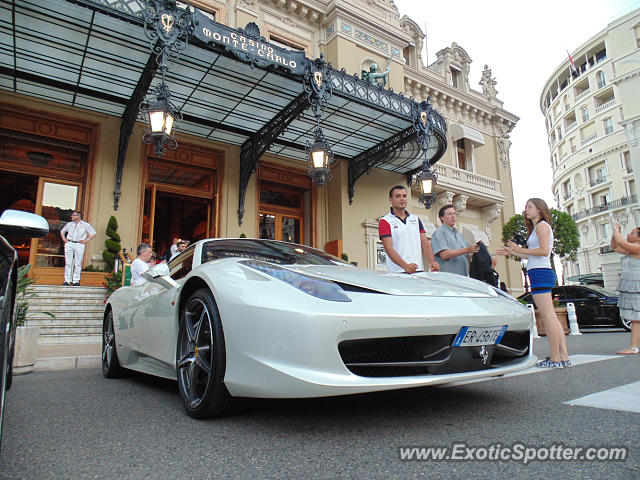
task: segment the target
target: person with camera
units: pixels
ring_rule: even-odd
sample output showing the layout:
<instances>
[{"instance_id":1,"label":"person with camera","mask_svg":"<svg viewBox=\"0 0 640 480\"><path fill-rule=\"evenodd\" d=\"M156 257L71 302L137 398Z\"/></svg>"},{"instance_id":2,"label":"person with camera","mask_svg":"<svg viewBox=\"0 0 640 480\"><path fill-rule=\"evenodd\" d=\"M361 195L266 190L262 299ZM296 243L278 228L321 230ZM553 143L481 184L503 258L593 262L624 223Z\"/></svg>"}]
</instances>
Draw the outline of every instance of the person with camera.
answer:
<instances>
[{"instance_id":1,"label":"person with camera","mask_svg":"<svg viewBox=\"0 0 640 480\"><path fill-rule=\"evenodd\" d=\"M453 205L445 205L439 211L439 217L442 224L434 233L431 239L431 242L436 259L441 267L441 271L467 276L469 276L469 260L473 254L479 252L480 247L477 243L470 246L461 233L455 227L457 217L457 213Z\"/></svg>"},{"instance_id":2,"label":"person with camera","mask_svg":"<svg viewBox=\"0 0 640 480\"><path fill-rule=\"evenodd\" d=\"M611 248L615 251L624 255L621 260L621 271L618 289L620 293L618 304L621 317L631 321L631 335L630 346L617 352L622 355L640 353L640 238L640 228L634 228L624 239L621 233L622 228L620 224L616 222L611 240Z\"/></svg>"},{"instance_id":3,"label":"person with camera","mask_svg":"<svg viewBox=\"0 0 640 480\"><path fill-rule=\"evenodd\" d=\"M529 236L526 242L526 247L520 246L512 240L495 253L503 256L510 255L528 259L527 272L530 282L533 299L538 310L548 338L551 356L538 362L536 366L542 368L559 368L568 367L572 365L568 355L565 335L562 326L555 313L551 293L556 281L556 276L551 266L551 260L550 256L554 238L552 232L549 208L544 200L537 198L532 198L527 201L523 215Z\"/></svg>"}]
</instances>

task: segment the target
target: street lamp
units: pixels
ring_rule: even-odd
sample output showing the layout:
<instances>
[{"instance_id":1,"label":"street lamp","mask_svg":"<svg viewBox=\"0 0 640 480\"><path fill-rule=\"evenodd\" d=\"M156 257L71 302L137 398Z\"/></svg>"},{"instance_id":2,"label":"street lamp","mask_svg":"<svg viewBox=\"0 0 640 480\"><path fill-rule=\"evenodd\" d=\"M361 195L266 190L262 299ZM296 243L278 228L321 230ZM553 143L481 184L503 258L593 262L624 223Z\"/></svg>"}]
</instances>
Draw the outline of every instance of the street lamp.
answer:
<instances>
[{"instance_id":1,"label":"street lamp","mask_svg":"<svg viewBox=\"0 0 640 480\"><path fill-rule=\"evenodd\" d=\"M429 168L442 156L446 147L446 141L442 132L446 132L446 124L443 118L432 109L428 99L419 104L415 104L412 108L413 122L414 130L416 131L418 144L423 154L423 161L421 169L416 178L420 189L419 203L424 205L428 209L432 206L436 199L435 186L437 182L437 173Z\"/></svg>"},{"instance_id":2,"label":"street lamp","mask_svg":"<svg viewBox=\"0 0 640 480\"><path fill-rule=\"evenodd\" d=\"M308 153L309 169L308 174L317 185L321 187L332 178L330 167L334 155L324 136L320 123L323 111L332 95L331 78L331 68L324 60L322 53L319 58L309 63L304 75L304 90L315 117L317 126L314 133L314 144L307 141L305 149Z\"/></svg>"},{"instance_id":3,"label":"street lamp","mask_svg":"<svg viewBox=\"0 0 640 480\"><path fill-rule=\"evenodd\" d=\"M417 175L416 180L420 189L420 194L418 199L419 203L424 205L428 210L433 204L437 197L434 186L437 182L437 173L431 171L429 167L428 160L425 160L422 171Z\"/></svg>"},{"instance_id":4,"label":"street lamp","mask_svg":"<svg viewBox=\"0 0 640 480\"><path fill-rule=\"evenodd\" d=\"M143 141L148 144L153 144L155 154L163 155L166 148L177 149L177 142L172 134L176 122L182 119L181 113L170 101L171 94L165 80L165 75L169 68L172 61L177 59L181 51L186 45L195 25L191 8L182 9L177 7L176 0L145 0L142 14L145 25L145 34L151 42L151 49L156 58L156 62L161 75L160 84L150 90L150 96L156 98L150 101L145 100L140 105L140 111L144 116L148 127L144 130Z\"/></svg>"},{"instance_id":5,"label":"street lamp","mask_svg":"<svg viewBox=\"0 0 640 480\"><path fill-rule=\"evenodd\" d=\"M152 90L152 94L156 97L153 101L145 101L140 106L140 110L143 114L147 124L150 128L145 128L143 137L143 141L148 144L153 144L155 154L163 156L165 148L173 149L177 149L177 142L173 135L173 128L176 122L182 118L181 114L177 109L170 101L171 94L163 79L161 83Z\"/></svg>"},{"instance_id":6,"label":"street lamp","mask_svg":"<svg viewBox=\"0 0 640 480\"><path fill-rule=\"evenodd\" d=\"M426 208L430 208L436 200L436 195L434 189L438 175L430 170L429 167L428 162L425 162L422 167L423 168L416 178L416 179L420 188L420 197L418 197L418 202L425 206Z\"/></svg>"},{"instance_id":7,"label":"street lamp","mask_svg":"<svg viewBox=\"0 0 640 480\"><path fill-rule=\"evenodd\" d=\"M309 157L309 169L308 173L312 180L321 188L325 182L330 181L332 177L330 167L334 155L331 149L325 139L322 129L318 126L315 132L314 142L311 146L307 142L307 150Z\"/></svg>"}]
</instances>

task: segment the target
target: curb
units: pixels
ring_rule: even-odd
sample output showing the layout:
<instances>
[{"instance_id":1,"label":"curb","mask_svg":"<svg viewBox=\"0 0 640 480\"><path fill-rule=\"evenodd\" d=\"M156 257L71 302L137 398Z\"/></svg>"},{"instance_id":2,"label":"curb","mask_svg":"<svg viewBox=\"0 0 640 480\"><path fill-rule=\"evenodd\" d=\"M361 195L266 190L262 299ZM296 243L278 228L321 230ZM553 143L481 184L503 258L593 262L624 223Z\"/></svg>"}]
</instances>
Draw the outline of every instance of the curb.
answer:
<instances>
[{"instance_id":1,"label":"curb","mask_svg":"<svg viewBox=\"0 0 640 480\"><path fill-rule=\"evenodd\" d=\"M68 369L85 368L95 368L101 366L101 355L92 355L90 356L77 356L59 357L39 358L36 362L33 369L35 371L70 370Z\"/></svg>"}]
</instances>

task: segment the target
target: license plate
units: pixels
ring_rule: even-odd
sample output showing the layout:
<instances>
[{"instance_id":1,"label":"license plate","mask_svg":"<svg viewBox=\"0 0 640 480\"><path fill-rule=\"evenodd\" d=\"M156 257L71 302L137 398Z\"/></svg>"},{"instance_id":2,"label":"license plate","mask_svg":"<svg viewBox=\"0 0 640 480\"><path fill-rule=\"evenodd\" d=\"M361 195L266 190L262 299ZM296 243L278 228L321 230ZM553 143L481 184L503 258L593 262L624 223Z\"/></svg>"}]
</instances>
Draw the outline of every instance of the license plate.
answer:
<instances>
[{"instance_id":1,"label":"license plate","mask_svg":"<svg viewBox=\"0 0 640 480\"><path fill-rule=\"evenodd\" d=\"M499 343L507 329L507 325L502 326L482 327L474 327L462 326L453 343L453 347L477 346L484 345L491 345Z\"/></svg>"}]
</instances>

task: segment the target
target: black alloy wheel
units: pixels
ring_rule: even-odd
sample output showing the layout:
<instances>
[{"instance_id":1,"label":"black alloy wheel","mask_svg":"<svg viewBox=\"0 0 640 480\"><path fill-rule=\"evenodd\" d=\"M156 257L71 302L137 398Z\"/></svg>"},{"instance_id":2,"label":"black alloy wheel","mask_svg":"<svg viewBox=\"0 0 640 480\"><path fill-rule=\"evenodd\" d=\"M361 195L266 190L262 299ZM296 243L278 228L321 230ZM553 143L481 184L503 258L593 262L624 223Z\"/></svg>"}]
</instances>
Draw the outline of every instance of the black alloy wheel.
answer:
<instances>
[{"instance_id":1,"label":"black alloy wheel","mask_svg":"<svg viewBox=\"0 0 640 480\"><path fill-rule=\"evenodd\" d=\"M632 321L622 318L622 316L618 315L618 319L619 325L627 331L631 331L632 327Z\"/></svg>"},{"instance_id":2,"label":"black alloy wheel","mask_svg":"<svg viewBox=\"0 0 640 480\"><path fill-rule=\"evenodd\" d=\"M116 346L115 334L113 324L113 313L110 309L103 321L102 344L102 369L104 377L109 378L116 378L122 375L122 368L119 363Z\"/></svg>"},{"instance_id":3,"label":"black alloy wheel","mask_svg":"<svg viewBox=\"0 0 640 480\"><path fill-rule=\"evenodd\" d=\"M184 407L190 416L201 419L228 414L232 412L235 403L224 384L226 358L224 336L221 320L211 292L207 289L199 289L190 296L181 314L177 344L177 378L179 391Z\"/></svg>"}]
</instances>

